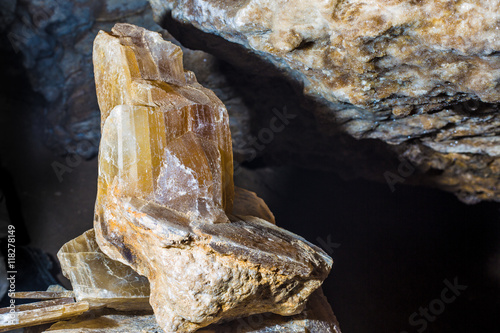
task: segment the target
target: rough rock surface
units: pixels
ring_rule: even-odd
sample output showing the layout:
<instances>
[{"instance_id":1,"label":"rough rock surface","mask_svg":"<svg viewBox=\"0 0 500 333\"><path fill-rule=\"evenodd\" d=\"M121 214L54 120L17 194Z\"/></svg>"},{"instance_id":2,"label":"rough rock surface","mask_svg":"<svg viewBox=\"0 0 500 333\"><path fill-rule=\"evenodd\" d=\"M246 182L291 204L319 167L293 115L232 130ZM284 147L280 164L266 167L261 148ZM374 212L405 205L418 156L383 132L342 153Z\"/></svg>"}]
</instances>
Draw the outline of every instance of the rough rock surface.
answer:
<instances>
[{"instance_id":1,"label":"rough rock surface","mask_svg":"<svg viewBox=\"0 0 500 333\"><path fill-rule=\"evenodd\" d=\"M203 48L235 64L242 65L241 49L234 47L221 47L220 38L201 38L181 33L189 24L207 33L215 35L242 46L258 57L284 71L296 82L303 85L305 93L326 104L314 110L318 121L326 131L339 125L343 130L357 138L379 139L395 146L394 150L418 166L434 184L455 192L463 201L472 202L482 199L498 200L500 196L497 172L500 156L496 148L499 123L498 106L500 99L500 3L496 1L459 2L439 1L323 1L311 2L268 0L257 0L234 2L206 0L150 0L158 21L170 28L178 21L186 25L170 30L183 43L190 47Z\"/></svg>"},{"instance_id":2,"label":"rough rock surface","mask_svg":"<svg viewBox=\"0 0 500 333\"><path fill-rule=\"evenodd\" d=\"M127 265L111 259L101 251L95 239L95 231L91 229L80 236L64 244L58 252L58 258L64 276L70 280L76 300L88 302L94 308L103 306L121 311L142 310L151 310L149 302L150 287L147 278L138 274ZM274 216L263 200L253 192L236 187L233 214L240 216L253 216L261 218L274 224Z\"/></svg>"},{"instance_id":3,"label":"rough rock surface","mask_svg":"<svg viewBox=\"0 0 500 333\"><path fill-rule=\"evenodd\" d=\"M174 17L191 23L207 31L212 32L249 47L286 68L296 70L295 74L302 77L308 89L323 96L333 102L343 102L362 107L372 105L379 108L396 105L428 105L431 100L435 103L461 99L460 95L478 96L483 102L497 102L500 98L497 81L500 77L496 52L500 49L498 22L500 18L498 1L478 1L474 3L451 3L447 1L394 1L386 2L380 1L364 2L356 0L346 1L318 1L306 3L300 1L264 0L252 0L238 3L212 0L184 1L152 0L153 7L157 9L163 6L171 10Z\"/></svg>"},{"instance_id":4,"label":"rough rock surface","mask_svg":"<svg viewBox=\"0 0 500 333\"><path fill-rule=\"evenodd\" d=\"M151 303L159 322L166 331L191 331L224 318L231 318L265 312L271 312L283 315L291 315L301 311L309 295L319 286L329 271L330 263L321 250L301 238L258 218L245 217L245 220L228 223L206 224L190 227L189 222L174 215L165 208L132 199L128 204L124 201L108 204L108 243L110 237L123 237L123 244L111 239L111 246L121 246L123 254L117 258L129 264L140 273L148 276L151 282ZM118 228L130 230L120 234L116 232ZM151 228L157 232L151 233Z\"/></svg>"},{"instance_id":5,"label":"rough rock surface","mask_svg":"<svg viewBox=\"0 0 500 333\"><path fill-rule=\"evenodd\" d=\"M238 215L233 208L232 150L227 111L214 94L197 83L192 72L183 72L181 48L161 39L159 34L129 24L116 24L111 33L100 32L95 41L93 54L97 93L101 112L102 134L99 157L99 184L94 227L99 247L110 257L129 265L142 275L147 276L151 284L151 303L158 321L165 331L191 332L225 318L232 318L267 312L291 316L302 311L308 298L321 284L331 269L332 261L322 250L301 238L258 217ZM256 202L256 208L266 209Z\"/></svg>"},{"instance_id":6,"label":"rough rock surface","mask_svg":"<svg viewBox=\"0 0 500 333\"><path fill-rule=\"evenodd\" d=\"M300 314L288 317L284 317L268 313L260 314L245 318L240 318L226 323L210 325L197 331L197 333L301 333L309 332L314 333L341 333L339 325L328 303L320 288L310 298L304 311ZM116 314L103 312L102 314L93 313L66 321L56 323L43 332L64 333L99 333L104 331L108 333L128 333L132 332L155 333L164 333L156 321L154 315L142 314Z\"/></svg>"},{"instance_id":7,"label":"rough rock surface","mask_svg":"<svg viewBox=\"0 0 500 333\"><path fill-rule=\"evenodd\" d=\"M52 325L48 331L72 333L81 332L127 332L164 332L157 323L155 317L144 311L133 311L138 309L147 310L138 298L149 297L149 284L148 280L139 276L130 267L109 258L97 247L93 230L90 230L64 245L58 255L64 273L70 278L77 300L84 300L89 302L93 311L70 320ZM213 324L196 332L217 333L242 332L265 333L283 332L292 333L314 332L329 333L340 333L340 327L320 287L310 297L303 312L293 316L285 317L270 313L255 314L249 317L239 318L229 322L218 324ZM235 213L243 215L253 215L265 217L271 214L264 202L253 193L245 190L237 189L235 197ZM119 312L101 308L105 305L109 309L123 310Z\"/></svg>"}]
</instances>

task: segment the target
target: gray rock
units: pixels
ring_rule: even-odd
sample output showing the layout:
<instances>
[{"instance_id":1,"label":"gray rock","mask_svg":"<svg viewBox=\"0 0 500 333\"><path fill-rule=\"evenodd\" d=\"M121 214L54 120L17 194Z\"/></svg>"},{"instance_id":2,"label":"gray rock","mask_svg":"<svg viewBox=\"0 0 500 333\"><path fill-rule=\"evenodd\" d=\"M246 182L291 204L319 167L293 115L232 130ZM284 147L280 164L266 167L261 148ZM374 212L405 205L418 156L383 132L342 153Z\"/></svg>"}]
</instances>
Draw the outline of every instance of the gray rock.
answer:
<instances>
[{"instance_id":1,"label":"gray rock","mask_svg":"<svg viewBox=\"0 0 500 333\"><path fill-rule=\"evenodd\" d=\"M151 29L160 29L151 19L152 15L148 3L144 0L133 1L117 0L98 1L94 0L77 1L43 0L29 0L25 1L2 1L2 12L10 13L0 24L6 26L8 39L15 52L22 56L23 63L33 90L41 94L47 102L45 106L45 122L46 144L56 152L62 154L77 154L86 158L96 155L100 136L99 127L99 117L92 66L92 42L99 29L108 29L117 21L135 23Z\"/></svg>"}]
</instances>

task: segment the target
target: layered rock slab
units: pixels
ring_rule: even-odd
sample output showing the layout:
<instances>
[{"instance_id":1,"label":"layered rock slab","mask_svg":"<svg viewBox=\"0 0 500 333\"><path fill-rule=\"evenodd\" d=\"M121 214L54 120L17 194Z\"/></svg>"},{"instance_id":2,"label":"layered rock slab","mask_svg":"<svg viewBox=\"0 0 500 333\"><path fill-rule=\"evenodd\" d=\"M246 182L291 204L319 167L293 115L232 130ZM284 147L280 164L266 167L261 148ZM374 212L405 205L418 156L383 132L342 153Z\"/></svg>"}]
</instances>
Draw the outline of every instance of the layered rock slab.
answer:
<instances>
[{"instance_id":1,"label":"layered rock slab","mask_svg":"<svg viewBox=\"0 0 500 333\"><path fill-rule=\"evenodd\" d=\"M127 265L111 259L101 251L96 242L94 230L92 229L80 236L70 241L63 246L58 253L58 257L63 275L70 280L76 300L88 302L93 307L107 307L119 310L150 310L149 299L150 288L148 280L134 271Z\"/></svg>"},{"instance_id":2,"label":"layered rock slab","mask_svg":"<svg viewBox=\"0 0 500 333\"><path fill-rule=\"evenodd\" d=\"M498 139L500 88L499 82L500 74L500 31L498 27L500 8L498 2L480 1L472 3L449 3L445 1L376 1L368 3L360 1L322 1L303 3L299 1L257 0L238 2L203 0L196 1L150 0L159 22L172 28L174 20L243 46L254 55L284 71L297 83L304 86L305 93L326 105L314 109L318 122L326 133L339 127L356 138L379 139L396 146L394 150L419 168L420 173L426 174L423 183L432 183L455 193L465 202L476 202L481 199L500 200L499 183L496 173L499 157L493 146ZM177 27L176 37L190 47L202 48L249 70L251 66L241 60L246 54L233 47L224 47L219 39L206 35L201 38L193 38L193 33L184 26Z\"/></svg>"},{"instance_id":3,"label":"layered rock slab","mask_svg":"<svg viewBox=\"0 0 500 333\"><path fill-rule=\"evenodd\" d=\"M111 33L100 32L94 43L94 64L98 99L101 110L102 136L99 157L98 196L96 202L95 229L98 245L107 255L130 266L140 274L148 277L151 284L151 303L160 326L167 332L191 332L225 318L232 318L267 312L288 316L299 313L304 307L308 298L321 284L331 269L332 261L323 251L305 240L258 217L239 215L233 209L232 153L227 111L213 93L198 84L193 74L183 70L180 48L161 39L158 34L128 24L116 24Z\"/></svg>"}]
</instances>

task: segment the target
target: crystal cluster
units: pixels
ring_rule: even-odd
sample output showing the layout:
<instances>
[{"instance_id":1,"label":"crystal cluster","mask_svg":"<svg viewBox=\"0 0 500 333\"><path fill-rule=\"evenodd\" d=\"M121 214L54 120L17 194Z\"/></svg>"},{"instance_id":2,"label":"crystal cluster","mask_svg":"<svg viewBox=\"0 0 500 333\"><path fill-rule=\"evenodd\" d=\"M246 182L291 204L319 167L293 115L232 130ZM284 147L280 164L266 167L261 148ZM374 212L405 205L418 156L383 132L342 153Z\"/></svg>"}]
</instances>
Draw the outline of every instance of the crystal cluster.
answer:
<instances>
[{"instance_id":1,"label":"crystal cluster","mask_svg":"<svg viewBox=\"0 0 500 333\"><path fill-rule=\"evenodd\" d=\"M163 40L159 34L128 24L116 24L111 33L100 31L94 43L93 58L97 93L101 114L102 136L99 155L99 175L94 227L97 243L106 255L131 267L150 281L150 301L157 321L165 332L193 332L218 321L268 312L286 316L298 314L303 310L310 295L319 288L331 269L332 261L322 250L296 235L274 225L274 217L263 201L248 191L234 190L231 140L227 110L214 93L198 84L193 73L183 70L182 52L178 46Z\"/></svg>"}]
</instances>

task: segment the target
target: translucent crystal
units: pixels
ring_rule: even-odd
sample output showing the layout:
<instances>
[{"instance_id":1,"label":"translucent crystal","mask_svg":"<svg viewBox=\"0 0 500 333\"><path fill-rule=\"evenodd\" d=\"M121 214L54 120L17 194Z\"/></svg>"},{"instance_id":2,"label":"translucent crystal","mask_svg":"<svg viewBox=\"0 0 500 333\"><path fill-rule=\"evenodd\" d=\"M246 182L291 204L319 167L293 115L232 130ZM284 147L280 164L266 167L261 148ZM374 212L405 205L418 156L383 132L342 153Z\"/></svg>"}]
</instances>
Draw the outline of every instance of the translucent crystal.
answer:
<instances>
[{"instance_id":1,"label":"translucent crystal","mask_svg":"<svg viewBox=\"0 0 500 333\"><path fill-rule=\"evenodd\" d=\"M212 92L197 83L191 72L184 72L182 64L182 52L178 46L163 40L159 34L127 24L117 24L110 34L101 31L95 40L93 57L98 99L101 110L103 144L100 148L99 189L96 212L101 215L107 192L112 188L122 194L152 200L185 215L191 219L198 219L207 222L228 222L226 216L232 209L234 190L232 176L233 171L231 141L227 112L224 106Z\"/></svg>"},{"instance_id":2,"label":"translucent crystal","mask_svg":"<svg viewBox=\"0 0 500 333\"><path fill-rule=\"evenodd\" d=\"M19 328L35 326L67 319L80 315L89 310L89 303L84 301L80 302L75 302L73 298L63 298L61 299L51 300L26 304L15 306L15 313L10 312L11 308L4 308L0 309L0 332L5 332Z\"/></svg>"},{"instance_id":3,"label":"translucent crystal","mask_svg":"<svg viewBox=\"0 0 500 333\"><path fill-rule=\"evenodd\" d=\"M100 250L95 240L94 230L92 229L80 236L70 241L63 246L58 253L58 257L63 273L71 282L75 298L79 301L87 301L91 307L105 306L111 308L122 310L144 310L151 309L149 302L150 289L148 279L138 274L128 266L111 259Z\"/></svg>"}]
</instances>

